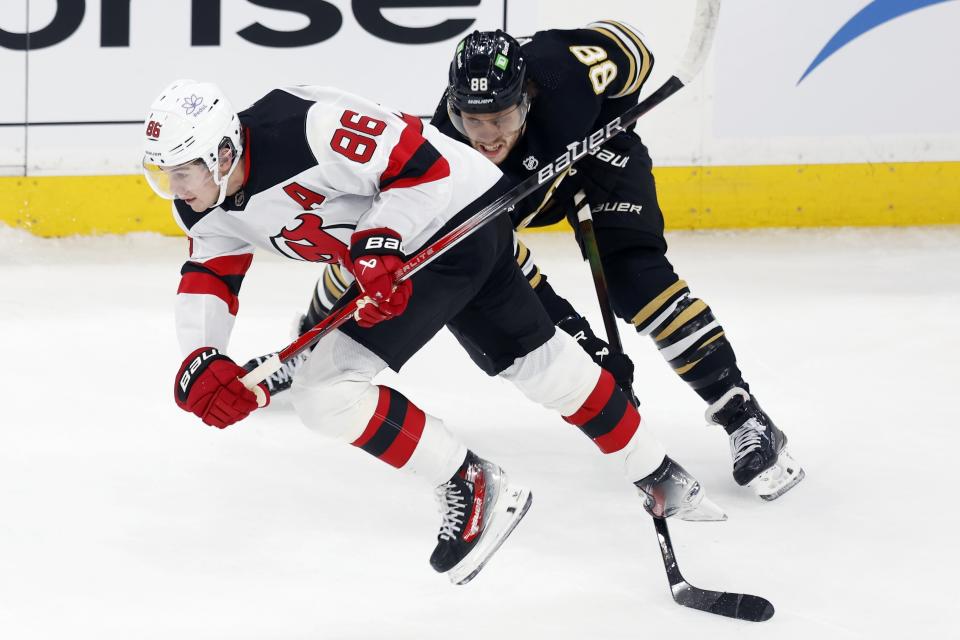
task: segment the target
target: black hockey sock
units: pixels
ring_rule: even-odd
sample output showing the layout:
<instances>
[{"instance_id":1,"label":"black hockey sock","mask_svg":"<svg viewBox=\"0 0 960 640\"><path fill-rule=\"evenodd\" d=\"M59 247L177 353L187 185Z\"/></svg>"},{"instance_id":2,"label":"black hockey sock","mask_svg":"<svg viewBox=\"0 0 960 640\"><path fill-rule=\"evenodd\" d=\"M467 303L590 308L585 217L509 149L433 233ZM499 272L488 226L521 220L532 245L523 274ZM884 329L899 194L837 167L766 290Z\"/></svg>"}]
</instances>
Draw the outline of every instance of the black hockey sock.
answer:
<instances>
[{"instance_id":1,"label":"black hockey sock","mask_svg":"<svg viewBox=\"0 0 960 640\"><path fill-rule=\"evenodd\" d=\"M325 268L324 273L314 286L311 301L298 329L301 335L327 317L335 304L344 294L350 285L345 281L340 265L331 264Z\"/></svg>"},{"instance_id":2,"label":"black hockey sock","mask_svg":"<svg viewBox=\"0 0 960 640\"><path fill-rule=\"evenodd\" d=\"M708 403L713 403L728 390L736 386L749 390L736 363L736 357L723 329L706 303L699 299L690 297L685 281L679 280L669 287L641 310L634 318L634 323L641 334L650 335L663 356L678 375L699 395Z\"/></svg>"}]
</instances>

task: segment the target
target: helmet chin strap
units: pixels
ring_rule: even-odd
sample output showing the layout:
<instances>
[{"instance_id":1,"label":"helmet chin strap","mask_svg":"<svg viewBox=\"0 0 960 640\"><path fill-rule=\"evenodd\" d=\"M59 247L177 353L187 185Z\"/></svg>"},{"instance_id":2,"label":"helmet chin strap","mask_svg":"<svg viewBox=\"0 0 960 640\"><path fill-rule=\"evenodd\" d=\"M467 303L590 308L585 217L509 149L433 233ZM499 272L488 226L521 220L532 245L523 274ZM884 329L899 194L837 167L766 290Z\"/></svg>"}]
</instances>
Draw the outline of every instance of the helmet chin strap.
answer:
<instances>
[{"instance_id":1,"label":"helmet chin strap","mask_svg":"<svg viewBox=\"0 0 960 640\"><path fill-rule=\"evenodd\" d=\"M219 207L226 199L229 180L232 175L239 165L242 158L242 152L235 159L226 175L219 178L216 182L219 186L219 193L217 201L213 204L212 208ZM219 172L219 165L217 165L217 169Z\"/></svg>"}]
</instances>

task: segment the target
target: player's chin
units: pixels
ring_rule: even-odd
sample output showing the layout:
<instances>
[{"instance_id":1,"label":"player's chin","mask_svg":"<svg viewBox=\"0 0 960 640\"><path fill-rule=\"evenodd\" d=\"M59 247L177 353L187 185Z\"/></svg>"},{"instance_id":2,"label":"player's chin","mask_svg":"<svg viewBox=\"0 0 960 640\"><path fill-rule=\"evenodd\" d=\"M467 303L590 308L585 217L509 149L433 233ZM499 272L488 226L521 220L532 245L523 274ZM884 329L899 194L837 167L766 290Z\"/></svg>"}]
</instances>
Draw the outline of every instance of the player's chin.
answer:
<instances>
[{"instance_id":1,"label":"player's chin","mask_svg":"<svg viewBox=\"0 0 960 640\"><path fill-rule=\"evenodd\" d=\"M508 152L508 148L506 144L502 142L490 145L479 143L474 143L474 148L490 161L498 164L504 160Z\"/></svg>"},{"instance_id":2,"label":"player's chin","mask_svg":"<svg viewBox=\"0 0 960 640\"><path fill-rule=\"evenodd\" d=\"M183 198L184 203L191 207L192 211L199 213L207 210L210 206L206 206L204 202L202 202L201 198L196 197L192 198Z\"/></svg>"}]
</instances>

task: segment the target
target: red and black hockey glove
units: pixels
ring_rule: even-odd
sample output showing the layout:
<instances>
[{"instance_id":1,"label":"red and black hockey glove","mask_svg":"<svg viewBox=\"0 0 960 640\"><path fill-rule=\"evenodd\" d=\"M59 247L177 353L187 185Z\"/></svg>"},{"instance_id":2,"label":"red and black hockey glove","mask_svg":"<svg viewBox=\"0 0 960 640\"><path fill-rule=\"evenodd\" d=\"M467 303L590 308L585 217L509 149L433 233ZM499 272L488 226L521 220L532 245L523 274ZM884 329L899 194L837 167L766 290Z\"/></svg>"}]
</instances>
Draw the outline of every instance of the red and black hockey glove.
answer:
<instances>
[{"instance_id":1,"label":"red and black hockey glove","mask_svg":"<svg viewBox=\"0 0 960 640\"><path fill-rule=\"evenodd\" d=\"M404 264L404 255L402 251L402 240L399 234L391 229L383 227L356 232L351 237L350 257L352 262L354 275L364 297L359 300L355 318L361 327L369 328L382 321L401 314L405 310L412 292L412 283L409 279L395 286L392 274Z\"/></svg>"},{"instance_id":2,"label":"red and black hockey glove","mask_svg":"<svg viewBox=\"0 0 960 640\"><path fill-rule=\"evenodd\" d=\"M179 407L200 417L205 423L222 429L248 416L257 406L256 396L240 382L239 377L245 375L246 371L231 359L210 347L203 347L194 351L185 359L178 372L175 384L175 400ZM269 404L269 393L262 383L262 388Z\"/></svg>"}]
</instances>

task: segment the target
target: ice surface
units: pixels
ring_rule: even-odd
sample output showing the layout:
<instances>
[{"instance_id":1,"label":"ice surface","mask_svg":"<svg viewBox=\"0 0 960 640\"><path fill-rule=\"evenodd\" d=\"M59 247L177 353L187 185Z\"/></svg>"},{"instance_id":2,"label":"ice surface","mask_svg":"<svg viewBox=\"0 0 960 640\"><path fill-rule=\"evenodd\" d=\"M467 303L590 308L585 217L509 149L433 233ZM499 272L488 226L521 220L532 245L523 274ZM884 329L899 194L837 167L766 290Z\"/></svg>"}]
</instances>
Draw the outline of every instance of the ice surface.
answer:
<instances>
[{"instance_id":1,"label":"ice surface","mask_svg":"<svg viewBox=\"0 0 960 640\"><path fill-rule=\"evenodd\" d=\"M755 626L682 609L670 599L652 527L631 487L576 429L523 399L509 384L480 374L445 332L391 381L422 407L444 418L464 441L532 488L535 500L527 518L475 582L459 589L431 571L427 562L439 521L429 489L354 449L311 434L282 402L223 432L206 427L172 402L173 377L180 360L172 326L172 302L186 248L184 240L146 236L45 240L0 228L0 348L4 394L0 416L0 639L57 639L598 638L801 638L956 637L960 558L955 480L960 439L956 415L960 314L960 228L679 233L668 236L676 270L717 313L762 404L791 438L791 450L807 471L807 480L776 503L764 504L732 482L727 441L719 429L704 426L702 402L671 373L648 341L624 329L624 342L636 361L641 413L679 461L699 478L731 517L725 524L673 523L672 532L682 570L699 587L753 592L773 600L778 612L772 621ZM239 360L286 345L289 318L304 306L318 269L259 255L246 281L231 353ZM534 254L554 285L600 326L588 271L569 236L529 235Z\"/></svg>"}]
</instances>

